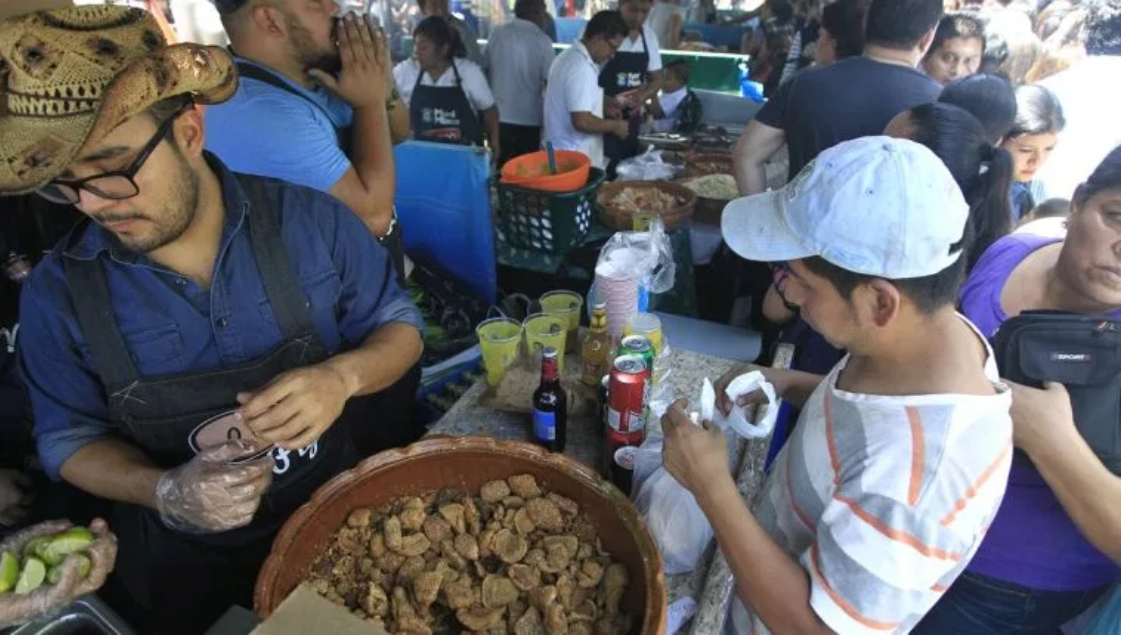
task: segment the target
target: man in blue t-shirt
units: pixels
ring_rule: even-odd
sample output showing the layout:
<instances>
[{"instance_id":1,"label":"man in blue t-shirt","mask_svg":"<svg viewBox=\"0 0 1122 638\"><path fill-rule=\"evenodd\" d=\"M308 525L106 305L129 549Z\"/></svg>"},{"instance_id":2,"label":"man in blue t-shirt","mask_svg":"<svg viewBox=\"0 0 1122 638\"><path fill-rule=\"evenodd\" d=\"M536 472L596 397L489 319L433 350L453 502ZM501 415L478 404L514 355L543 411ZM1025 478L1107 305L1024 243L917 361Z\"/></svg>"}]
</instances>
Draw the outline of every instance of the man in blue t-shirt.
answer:
<instances>
[{"instance_id":1,"label":"man in blue t-shirt","mask_svg":"<svg viewBox=\"0 0 1122 638\"><path fill-rule=\"evenodd\" d=\"M332 3L263 2L259 0L214 0L235 53L240 79L235 97L223 104L210 107L206 113L207 147L235 171L276 178L329 193L347 205L377 237L385 239L395 229L393 205L395 179L392 144L409 136L409 115L394 86L391 63L382 33L355 15L340 20ZM365 36L345 56L340 54L337 31L349 20L355 20Z\"/></svg>"}]
</instances>

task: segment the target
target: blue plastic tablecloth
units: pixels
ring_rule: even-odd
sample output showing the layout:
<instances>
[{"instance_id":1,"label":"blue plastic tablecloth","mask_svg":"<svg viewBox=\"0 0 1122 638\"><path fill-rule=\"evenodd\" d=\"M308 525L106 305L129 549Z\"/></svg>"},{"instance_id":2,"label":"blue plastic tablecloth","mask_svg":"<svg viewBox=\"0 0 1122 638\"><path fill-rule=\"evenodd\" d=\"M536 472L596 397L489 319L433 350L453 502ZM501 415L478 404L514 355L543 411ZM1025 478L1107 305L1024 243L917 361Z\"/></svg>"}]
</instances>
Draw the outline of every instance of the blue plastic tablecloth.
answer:
<instances>
[{"instance_id":1,"label":"blue plastic tablecloth","mask_svg":"<svg viewBox=\"0 0 1122 638\"><path fill-rule=\"evenodd\" d=\"M491 173L489 154L470 147L446 144L410 141L395 147L395 155L397 182L395 203L404 234L406 252L409 256L436 263L455 276L490 303L495 303L497 286L494 237L489 184Z\"/></svg>"}]
</instances>

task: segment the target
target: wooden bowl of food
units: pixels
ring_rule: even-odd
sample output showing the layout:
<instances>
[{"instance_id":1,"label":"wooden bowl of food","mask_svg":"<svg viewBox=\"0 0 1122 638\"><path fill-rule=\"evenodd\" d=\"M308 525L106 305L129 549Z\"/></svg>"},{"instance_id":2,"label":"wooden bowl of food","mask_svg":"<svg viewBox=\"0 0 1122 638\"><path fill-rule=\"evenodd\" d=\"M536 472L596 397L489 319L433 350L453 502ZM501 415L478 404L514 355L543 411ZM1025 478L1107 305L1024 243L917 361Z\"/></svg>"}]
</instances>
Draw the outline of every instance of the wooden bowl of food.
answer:
<instances>
[{"instance_id":1,"label":"wooden bowl of food","mask_svg":"<svg viewBox=\"0 0 1122 638\"><path fill-rule=\"evenodd\" d=\"M620 181L603 186L597 195L597 205L600 221L611 229L619 231L629 231L634 229L634 216L644 214L661 217L664 227L669 231L688 224L693 216L697 198L693 192L681 185L672 182Z\"/></svg>"},{"instance_id":2,"label":"wooden bowl of food","mask_svg":"<svg viewBox=\"0 0 1122 638\"><path fill-rule=\"evenodd\" d=\"M479 437L436 437L374 456L323 486L283 527L259 575L254 594L258 616L268 617L297 586L305 582L334 602L356 606L351 611L362 618L379 613L369 599L375 592L394 618L386 623L391 632L412 628L397 613L406 606L424 621L422 610L433 612L427 628L458 632L482 621L474 630L489 633L515 626L514 614L545 624L553 613L582 633L596 633L612 608L619 633L660 634L666 631L667 602L660 555L635 506L615 487L582 464L527 443ZM370 574L359 593L323 581L341 567L332 562L343 539L352 542ZM464 560L459 581L449 570L457 568L436 553L436 545L461 553L461 540L479 553L475 560ZM529 596L537 596L543 588L562 592L554 599L504 604L503 596L516 593L512 583ZM478 576L473 602L456 602L461 593L450 585L469 583ZM576 611L562 608L563 580L569 582L570 601L587 596ZM566 517L555 522L539 519L535 505ZM399 586L411 561L418 563L410 585ZM542 585L532 589L520 579L532 572ZM627 587L611 589L610 575L614 570L617 585L625 572ZM388 558L396 558L394 573L382 572ZM539 491L527 493L515 488L528 482ZM441 526L456 542L438 540ZM552 563L557 558L575 560L580 566ZM421 594L421 571L432 588ZM473 499L476 530L472 530L472 505L458 498ZM564 549L574 537L580 537L579 548ZM358 575L358 559L345 567ZM460 538L478 531L479 542ZM459 511L459 528L447 512ZM411 507L438 509L423 515ZM539 615L530 606L551 610ZM538 545L549 548L548 560ZM504 489L496 500L494 487ZM501 527L497 518L510 519ZM529 605L516 612L516 604Z\"/></svg>"},{"instance_id":3,"label":"wooden bowl of food","mask_svg":"<svg viewBox=\"0 0 1122 638\"><path fill-rule=\"evenodd\" d=\"M693 220L699 223L711 225L719 227L724 209L730 201L739 197L739 192L735 179L731 174L723 173L712 173L682 178L675 182L696 193L697 199Z\"/></svg>"},{"instance_id":4,"label":"wooden bowl of food","mask_svg":"<svg viewBox=\"0 0 1122 638\"><path fill-rule=\"evenodd\" d=\"M714 174L733 174L733 161L731 155L713 154L695 154L690 156L686 159L685 170L685 177L695 177Z\"/></svg>"}]
</instances>

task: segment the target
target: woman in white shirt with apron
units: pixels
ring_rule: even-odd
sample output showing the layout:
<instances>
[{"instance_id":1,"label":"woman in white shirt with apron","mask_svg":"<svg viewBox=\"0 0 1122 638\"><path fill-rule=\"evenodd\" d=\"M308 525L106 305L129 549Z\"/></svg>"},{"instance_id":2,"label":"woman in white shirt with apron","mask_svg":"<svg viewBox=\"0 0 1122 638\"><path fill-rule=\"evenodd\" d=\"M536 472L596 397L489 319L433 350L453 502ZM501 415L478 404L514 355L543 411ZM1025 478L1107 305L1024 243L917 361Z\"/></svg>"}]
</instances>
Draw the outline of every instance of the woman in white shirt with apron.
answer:
<instances>
[{"instance_id":1,"label":"woman in white shirt with apron","mask_svg":"<svg viewBox=\"0 0 1122 638\"><path fill-rule=\"evenodd\" d=\"M458 37L445 20L431 16L422 21L414 32L414 57L397 65L394 70L395 81L404 101L409 105L412 131L415 139L446 143L482 146L485 139L489 141L493 153L499 153L499 119L494 97L480 66L468 60L454 57Z\"/></svg>"}]
</instances>

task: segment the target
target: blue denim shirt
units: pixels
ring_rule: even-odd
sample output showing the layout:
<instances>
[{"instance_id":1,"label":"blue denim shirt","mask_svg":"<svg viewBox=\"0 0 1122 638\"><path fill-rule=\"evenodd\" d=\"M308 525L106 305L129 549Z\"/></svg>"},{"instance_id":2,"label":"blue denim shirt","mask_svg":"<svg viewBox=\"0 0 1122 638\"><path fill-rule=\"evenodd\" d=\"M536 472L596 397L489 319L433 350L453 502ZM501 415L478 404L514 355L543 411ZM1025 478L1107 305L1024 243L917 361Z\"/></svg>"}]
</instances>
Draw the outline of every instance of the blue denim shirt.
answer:
<instances>
[{"instance_id":1,"label":"blue denim shirt","mask_svg":"<svg viewBox=\"0 0 1122 638\"><path fill-rule=\"evenodd\" d=\"M209 291L182 276L121 247L110 232L92 223L67 251L68 257L100 261L104 266L119 328L140 374L144 377L231 367L263 356L281 344L283 339L257 268L247 228L248 196L231 174L212 154L207 159L221 180L226 209L225 225ZM315 330L332 354L354 348L381 326L400 322L422 329L422 316L397 283L389 255L351 211L327 194L283 182L267 181L266 188L282 202L283 239L302 288L311 305ZM36 267L24 288L21 306L21 367L29 388L35 417L34 435L46 473L57 481L62 464L82 447L98 439L124 434L109 418L106 395L76 317L63 268L60 245Z\"/></svg>"}]
</instances>

